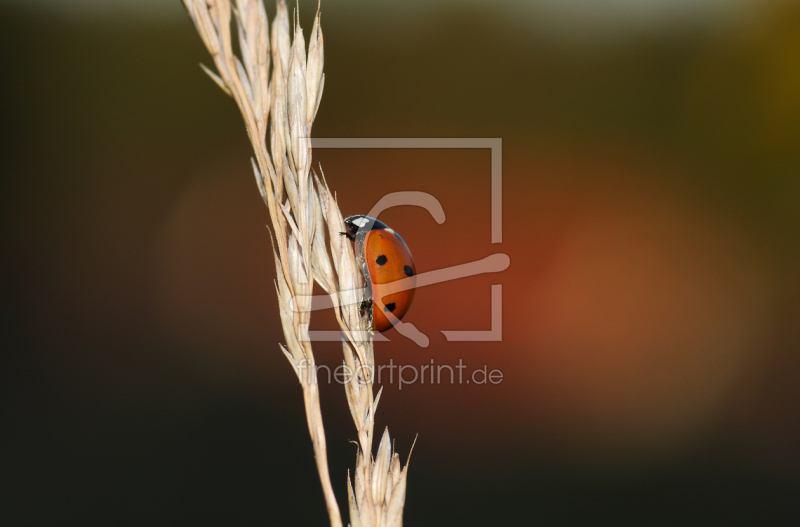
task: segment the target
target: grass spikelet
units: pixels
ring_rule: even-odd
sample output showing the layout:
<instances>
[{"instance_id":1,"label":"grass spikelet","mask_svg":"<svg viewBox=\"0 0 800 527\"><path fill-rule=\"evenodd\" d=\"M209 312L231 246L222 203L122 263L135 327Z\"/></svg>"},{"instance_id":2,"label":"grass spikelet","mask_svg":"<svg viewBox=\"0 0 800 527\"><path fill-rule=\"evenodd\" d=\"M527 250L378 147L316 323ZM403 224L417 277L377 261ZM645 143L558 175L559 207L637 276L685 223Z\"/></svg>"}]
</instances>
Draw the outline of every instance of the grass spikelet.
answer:
<instances>
[{"instance_id":1,"label":"grass spikelet","mask_svg":"<svg viewBox=\"0 0 800 527\"><path fill-rule=\"evenodd\" d=\"M401 527L405 495L407 466L402 468L386 428L374 459L372 453L375 411L381 394L374 398L373 375L375 370L373 344L366 320L358 308L365 280L356 262L352 245L340 236L346 229L333 191L311 171L312 151L309 136L319 108L324 85L324 41L318 9L307 47L297 16L292 30L285 0L278 0L276 14L271 27L262 0L204 0L183 0L186 10L214 63L216 71L200 66L223 91L234 99L241 113L255 155L251 162L258 189L269 211L276 272L275 284L285 344L278 344L297 377L302 390L307 421L330 523L334 527L343 526L329 474L325 435L316 380L316 363L308 332L313 284L315 280L330 297L342 336L343 361L352 374L345 384L345 394L357 432L358 450L355 470L346 476L351 527ZM241 57L234 56L231 25L235 26Z\"/></svg>"}]
</instances>

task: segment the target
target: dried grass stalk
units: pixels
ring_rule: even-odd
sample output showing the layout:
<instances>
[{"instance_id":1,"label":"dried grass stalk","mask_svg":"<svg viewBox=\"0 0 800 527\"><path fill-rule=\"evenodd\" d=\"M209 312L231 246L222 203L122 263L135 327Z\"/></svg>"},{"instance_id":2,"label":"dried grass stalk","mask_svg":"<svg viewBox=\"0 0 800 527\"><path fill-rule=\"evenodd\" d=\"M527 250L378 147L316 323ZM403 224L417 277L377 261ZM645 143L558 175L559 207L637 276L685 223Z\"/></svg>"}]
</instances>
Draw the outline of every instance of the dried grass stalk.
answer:
<instances>
[{"instance_id":1,"label":"dried grass stalk","mask_svg":"<svg viewBox=\"0 0 800 527\"><path fill-rule=\"evenodd\" d=\"M271 30L262 0L229 0L182 0L189 15L213 59L217 73L202 65L204 71L237 103L254 150L253 169L260 193L268 208L272 225L278 303L286 344L280 347L295 371L302 389L307 420L331 525L343 525L330 480L314 358L308 331L313 283L317 282L330 296L341 331L344 362L351 374L345 385L345 392L358 435L359 450L352 482L348 474L348 502L351 526L401 526L408 467L402 468L386 429L374 459L372 453L374 418L380 395L373 397L374 353L366 318L358 308L364 283L350 243L339 234L346 231L336 200L325 181L312 172L310 134L324 88L324 48L318 10L307 49L301 28L295 17L293 32L285 2L279 0ZM233 53L231 22L235 24L241 58Z\"/></svg>"}]
</instances>

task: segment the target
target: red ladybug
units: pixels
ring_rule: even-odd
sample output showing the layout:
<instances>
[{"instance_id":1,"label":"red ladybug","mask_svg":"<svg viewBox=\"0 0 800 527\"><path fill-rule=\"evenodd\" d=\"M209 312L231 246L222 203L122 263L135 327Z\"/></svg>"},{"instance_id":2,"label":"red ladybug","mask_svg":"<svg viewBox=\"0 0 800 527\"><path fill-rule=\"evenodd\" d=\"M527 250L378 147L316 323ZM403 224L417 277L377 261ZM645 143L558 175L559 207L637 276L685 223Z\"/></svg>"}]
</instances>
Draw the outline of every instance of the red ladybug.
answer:
<instances>
[{"instance_id":1,"label":"red ladybug","mask_svg":"<svg viewBox=\"0 0 800 527\"><path fill-rule=\"evenodd\" d=\"M404 240L393 230L379 220L363 215L347 217L344 222L349 232L344 234L351 240L355 241L357 256L367 283L367 293L364 303L366 308L370 310L371 330L384 332L392 328L408 311L415 293L416 271L413 258ZM401 285L398 281L410 279L410 287L406 287L407 281ZM404 289L398 291L399 286Z\"/></svg>"}]
</instances>

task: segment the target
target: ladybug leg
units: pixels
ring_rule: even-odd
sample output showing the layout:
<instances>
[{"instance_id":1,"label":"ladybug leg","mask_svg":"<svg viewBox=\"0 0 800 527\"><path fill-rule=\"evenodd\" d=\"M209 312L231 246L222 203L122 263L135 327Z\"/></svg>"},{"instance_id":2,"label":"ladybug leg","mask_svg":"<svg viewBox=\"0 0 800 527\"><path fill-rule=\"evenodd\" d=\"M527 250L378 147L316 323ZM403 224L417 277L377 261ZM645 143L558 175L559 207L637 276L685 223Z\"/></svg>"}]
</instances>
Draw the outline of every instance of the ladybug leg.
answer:
<instances>
[{"instance_id":1,"label":"ladybug leg","mask_svg":"<svg viewBox=\"0 0 800 527\"><path fill-rule=\"evenodd\" d=\"M355 237L349 233L347 232L341 232L338 234L346 236L351 242L353 242L355 241Z\"/></svg>"},{"instance_id":2,"label":"ladybug leg","mask_svg":"<svg viewBox=\"0 0 800 527\"><path fill-rule=\"evenodd\" d=\"M365 298L361 302L359 306L359 311L362 316L366 313L371 311L371 301Z\"/></svg>"}]
</instances>

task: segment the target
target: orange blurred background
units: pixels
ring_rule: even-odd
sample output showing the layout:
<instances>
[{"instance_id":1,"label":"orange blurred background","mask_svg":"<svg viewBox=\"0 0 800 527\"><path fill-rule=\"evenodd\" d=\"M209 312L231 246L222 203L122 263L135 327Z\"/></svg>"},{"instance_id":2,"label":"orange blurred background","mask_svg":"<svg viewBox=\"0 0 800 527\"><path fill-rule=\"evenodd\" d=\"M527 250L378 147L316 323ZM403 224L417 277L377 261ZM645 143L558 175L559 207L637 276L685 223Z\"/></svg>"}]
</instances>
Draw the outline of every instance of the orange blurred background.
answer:
<instances>
[{"instance_id":1,"label":"orange blurred background","mask_svg":"<svg viewBox=\"0 0 800 527\"><path fill-rule=\"evenodd\" d=\"M407 525L459 524L628 525L792 524L800 479L800 3L784 1L513 2L322 3L327 85L312 133L317 137L486 137L503 139L503 243L491 244L489 150L314 150L345 215L366 213L385 193L416 189L436 196L448 217L440 226L421 208L392 208L380 217L406 239L421 274L505 252L512 261L507 271L420 288L406 319L431 338L423 349L393 331L375 348L378 364L444 364L503 371L501 384L384 384L377 427L389 426L401 454L418 438L411 461L406 512ZM283 341L275 300L267 212L253 182L248 141L235 106L196 66L211 62L178 3L0 3L2 114L4 356L2 371L2 524L324 524L326 517L296 380L276 344ZM340 385L321 386L333 484L344 506L346 474L354 459L354 430ZM491 284L503 285L502 342L448 342L441 331L491 329ZM315 345L318 360L334 369L342 359L336 342ZM311 329L334 329L332 312L316 314ZM314 5L302 5L299 19L309 29Z\"/></svg>"}]
</instances>

